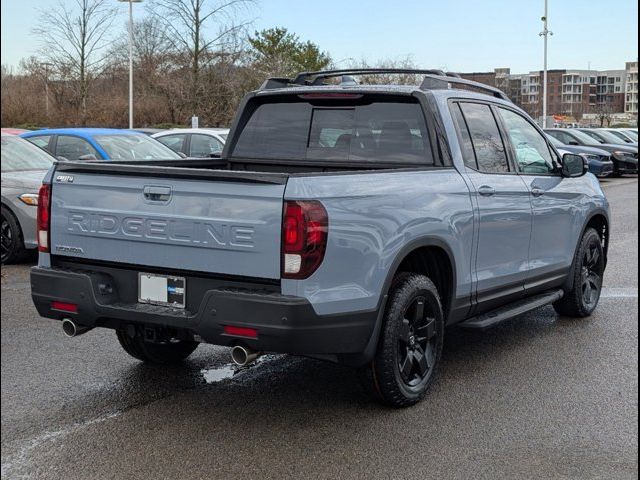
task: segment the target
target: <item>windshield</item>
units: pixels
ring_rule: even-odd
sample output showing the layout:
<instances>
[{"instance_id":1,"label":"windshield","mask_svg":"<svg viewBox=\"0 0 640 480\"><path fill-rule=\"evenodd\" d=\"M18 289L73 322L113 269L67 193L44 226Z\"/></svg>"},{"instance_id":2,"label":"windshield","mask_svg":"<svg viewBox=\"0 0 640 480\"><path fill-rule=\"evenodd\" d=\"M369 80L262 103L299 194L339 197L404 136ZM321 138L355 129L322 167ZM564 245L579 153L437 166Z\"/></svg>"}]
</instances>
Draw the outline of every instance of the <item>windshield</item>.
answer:
<instances>
[{"instance_id":1,"label":"windshield","mask_svg":"<svg viewBox=\"0 0 640 480\"><path fill-rule=\"evenodd\" d=\"M554 137L550 135L547 135L548 140L549 140L552 145L558 148L566 146L561 142L561 141Z\"/></svg>"},{"instance_id":2,"label":"windshield","mask_svg":"<svg viewBox=\"0 0 640 480\"><path fill-rule=\"evenodd\" d=\"M157 160L178 159L183 158L172 150L159 142L143 134L119 134L115 135L97 135L93 138L104 150L110 159L115 160Z\"/></svg>"},{"instance_id":3,"label":"windshield","mask_svg":"<svg viewBox=\"0 0 640 480\"><path fill-rule=\"evenodd\" d=\"M597 136L602 138L606 143L611 144L627 144L624 140L616 135L608 131L602 130L598 130L593 132Z\"/></svg>"},{"instance_id":4,"label":"windshield","mask_svg":"<svg viewBox=\"0 0 640 480\"><path fill-rule=\"evenodd\" d=\"M638 141L638 133L630 130L625 130L624 133L626 135L636 142Z\"/></svg>"},{"instance_id":5,"label":"windshield","mask_svg":"<svg viewBox=\"0 0 640 480\"><path fill-rule=\"evenodd\" d=\"M41 149L21 138L10 136L1 136L1 172L9 172L31 170L48 170L55 159Z\"/></svg>"},{"instance_id":6,"label":"windshield","mask_svg":"<svg viewBox=\"0 0 640 480\"><path fill-rule=\"evenodd\" d=\"M579 130L571 130L570 133L575 137L576 137L581 144L591 146L597 146L601 145L601 143L595 139Z\"/></svg>"}]
</instances>

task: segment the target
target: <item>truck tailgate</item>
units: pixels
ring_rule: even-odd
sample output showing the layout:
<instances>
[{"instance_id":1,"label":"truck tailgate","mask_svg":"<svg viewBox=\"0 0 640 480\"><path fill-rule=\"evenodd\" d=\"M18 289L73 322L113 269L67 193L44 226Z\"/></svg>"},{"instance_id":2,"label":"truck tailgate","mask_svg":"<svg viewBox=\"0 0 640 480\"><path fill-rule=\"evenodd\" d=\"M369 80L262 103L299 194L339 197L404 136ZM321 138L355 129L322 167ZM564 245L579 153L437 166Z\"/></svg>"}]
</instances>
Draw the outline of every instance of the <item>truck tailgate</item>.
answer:
<instances>
[{"instance_id":1,"label":"truck tailgate","mask_svg":"<svg viewBox=\"0 0 640 480\"><path fill-rule=\"evenodd\" d=\"M162 176L153 177L85 171L81 169L70 175L55 175L52 182L51 229L51 253L55 255L139 265L142 272L146 266L274 279L280 278L280 244L284 182L253 182L233 178L217 179Z\"/></svg>"}]
</instances>

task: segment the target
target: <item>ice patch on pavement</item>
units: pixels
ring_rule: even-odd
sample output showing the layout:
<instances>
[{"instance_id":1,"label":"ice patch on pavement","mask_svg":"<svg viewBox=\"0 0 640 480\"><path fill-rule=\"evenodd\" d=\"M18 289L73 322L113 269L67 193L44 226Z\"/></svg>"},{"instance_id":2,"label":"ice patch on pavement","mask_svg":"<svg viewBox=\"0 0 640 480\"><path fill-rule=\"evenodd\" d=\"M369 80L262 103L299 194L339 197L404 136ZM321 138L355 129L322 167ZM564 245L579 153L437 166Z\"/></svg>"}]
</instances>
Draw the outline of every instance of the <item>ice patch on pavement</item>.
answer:
<instances>
[{"instance_id":1,"label":"ice patch on pavement","mask_svg":"<svg viewBox=\"0 0 640 480\"><path fill-rule=\"evenodd\" d=\"M228 364L220 367L207 369L202 369L201 372L203 376L205 381L209 384L219 382L226 379L231 378L238 372L238 368L232 364Z\"/></svg>"},{"instance_id":2,"label":"ice patch on pavement","mask_svg":"<svg viewBox=\"0 0 640 480\"><path fill-rule=\"evenodd\" d=\"M603 288L601 294L601 298L638 298L638 287L634 288Z\"/></svg>"},{"instance_id":3,"label":"ice patch on pavement","mask_svg":"<svg viewBox=\"0 0 640 480\"><path fill-rule=\"evenodd\" d=\"M103 416L82 422L78 422L59 430L47 431L30 440L18 450L15 454L9 455L7 461L3 462L0 467L2 478L29 478L32 476L27 473L22 473L18 475L10 475L14 470L23 468L27 465L29 456L32 451L47 442L59 439L89 426L100 423L119 416L122 412L118 411Z\"/></svg>"},{"instance_id":4,"label":"ice patch on pavement","mask_svg":"<svg viewBox=\"0 0 640 480\"><path fill-rule=\"evenodd\" d=\"M278 357L278 355L263 355L258 358L250 365L243 367L238 366L232 363L213 368L205 369L201 369L200 372L207 384L217 383L234 377L242 374L264 362L272 360Z\"/></svg>"}]
</instances>

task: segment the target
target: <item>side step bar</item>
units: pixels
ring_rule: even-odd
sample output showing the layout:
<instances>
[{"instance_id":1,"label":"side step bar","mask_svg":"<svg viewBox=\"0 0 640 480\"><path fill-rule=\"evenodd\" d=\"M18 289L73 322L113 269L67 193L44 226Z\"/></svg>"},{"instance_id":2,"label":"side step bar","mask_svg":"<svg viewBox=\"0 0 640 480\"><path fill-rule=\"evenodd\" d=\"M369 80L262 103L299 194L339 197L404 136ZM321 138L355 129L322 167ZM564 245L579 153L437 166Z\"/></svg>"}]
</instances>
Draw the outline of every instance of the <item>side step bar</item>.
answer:
<instances>
[{"instance_id":1,"label":"side step bar","mask_svg":"<svg viewBox=\"0 0 640 480\"><path fill-rule=\"evenodd\" d=\"M501 322L535 309L552 303L562 298L564 294L563 290L559 289L520 300L466 320L458 324L458 326L471 329L484 330L489 328Z\"/></svg>"}]
</instances>

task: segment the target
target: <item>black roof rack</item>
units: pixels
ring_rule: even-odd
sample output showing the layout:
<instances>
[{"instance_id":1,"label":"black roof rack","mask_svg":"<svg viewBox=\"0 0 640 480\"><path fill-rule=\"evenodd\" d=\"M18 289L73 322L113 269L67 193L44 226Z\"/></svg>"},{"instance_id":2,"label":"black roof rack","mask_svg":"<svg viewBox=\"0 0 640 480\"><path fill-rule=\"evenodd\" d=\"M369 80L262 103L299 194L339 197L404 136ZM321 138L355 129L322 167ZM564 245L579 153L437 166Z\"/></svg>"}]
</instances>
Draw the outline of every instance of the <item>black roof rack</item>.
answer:
<instances>
[{"instance_id":1,"label":"black roof rack","mask_svg":"<svg viewBox=\"0 0 640 480\"><path fill-rule=\"evenodd\" d=\"M347 69L306 72L298 73L294 79L276 77L267 79L260 88L261 90L299 86L322 86L325 79L343 76L358 76L382 74L406 74L425 75L419 89L425 90L451 88L451 84L456 85L462 85L479 90L501 99L510 101L507 95L499 89L477 82L461 78L459 74L452 72L446 72L436 69L411 69L389 68L355 68Z\"/></svg>"}]
</instances>

